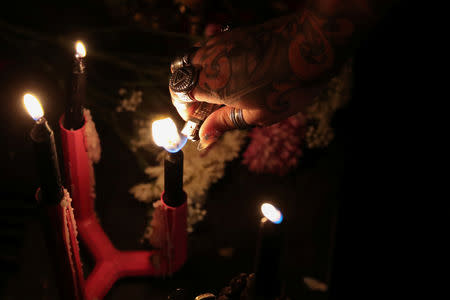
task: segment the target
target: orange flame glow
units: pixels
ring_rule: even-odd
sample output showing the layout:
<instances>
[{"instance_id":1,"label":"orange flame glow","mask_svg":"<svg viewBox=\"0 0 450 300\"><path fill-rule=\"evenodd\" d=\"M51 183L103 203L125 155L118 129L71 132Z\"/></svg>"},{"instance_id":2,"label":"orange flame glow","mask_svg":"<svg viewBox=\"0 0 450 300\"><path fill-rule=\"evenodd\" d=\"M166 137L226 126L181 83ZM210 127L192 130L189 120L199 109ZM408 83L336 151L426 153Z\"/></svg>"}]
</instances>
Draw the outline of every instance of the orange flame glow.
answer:
<instances>
[{"instance_id":1,"label":"orange flame glow","mask_svg":"<svg viewBox=\"0 0 450 300\"><path fill-rule=\"evenodd\" d=\"M276 207L271 204L267 203L263 203L261 207L261 210L264 216L272 222L276 224L278 224L282 222L283 218L283 216L281 212Z\"/></svg>"},{"instance_id":2,"label":"orange flame glow","mask_svg":"<svg viewBox=\"0 0 450 300\"><path fill-rule=\"evenodd\" d=\"M26 109L32 118L36 121L43 117L44 115L43 109L39 101L36 97L31 94L28 93L24 95L23 99L24 105Z\"/></svg>"},{"instance_id":3,"label":"orange flame glow","mask_svg":"<svg viewBox=\"0 0 450 300\"><path fill-rule=\"evenodd\" d=\"M75 46L76 52L76 57L78 57L82 58L86 56L86 49L84 45L81 41L77 41Z\"/></svg>"},{"instance_id":4,"label":"orange flame glow","mask_svg":"<svg viewBox=\"0 0 450 300\"><path fill-rule=\"evenodd\" d=\"M162 119L152 122L152 133L154 142L159 146L163 147L170 152L177 152L185 145L187 138L179 135L177 128L175 124L171 118Z\"/></svg>"}]
</instances>

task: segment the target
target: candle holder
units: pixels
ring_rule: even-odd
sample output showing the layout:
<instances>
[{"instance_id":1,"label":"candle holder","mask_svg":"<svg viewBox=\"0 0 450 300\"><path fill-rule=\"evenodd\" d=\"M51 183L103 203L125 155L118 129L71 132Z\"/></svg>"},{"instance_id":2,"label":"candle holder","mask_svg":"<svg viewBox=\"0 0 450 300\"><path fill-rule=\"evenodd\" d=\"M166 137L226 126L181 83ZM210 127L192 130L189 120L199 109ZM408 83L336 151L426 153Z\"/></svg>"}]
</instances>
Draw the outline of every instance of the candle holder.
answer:
<instances>
[{"instance_id":1,"label":"candle holder","mask_svg":"<svg viewBox=\"0 0 450 300\"><path fill-rule=\"evenodd\" d=\"M152 245L161 250L161 257L167 266L167 273L170 274L176 271L183 265L187 257L187 195L183 192L184 201L178 206L172 206L174 202L168 199L168 193L164 192L161 195L160 205L156 207L152 218L159 224L154 230L151 240Z\"/></svg>"},{"instance_id":2,"label":"candle holder","mask_svg":"<svg viewBox=\"0 0 450 300\"><path fill-rule=\"evenodd\" d=\"M71 205L71 199L68 192L64 188L64 193L60 203L50 202L44 199L40 189L38 189L35 196L39 209L41 222L47 247L51 255L53 266L56 272L55 275L58 286L61 299L76 300L84 300L84 278L79 253L79 249L77 237L77 229Z\"/></svg>"},{"instance_id":3,"label":"candle holder","mask_svg":"<svg viewBox=\"0 0 450 300\"><path fill-rule=\"evenodd\" d=\"M58 284L61 299L80 300L84 299L84 279L79 254L76 224L74 218L69 193L62 187L60 172L59 161L54 138L54 133L44 116L44 111L38 99L31 94L25 94L23 99L25 107L30 115L36 122L31 130L30 135L34 145L38 172L40 181L40 186L35 195L40 213L40 219L46 243L55 272L55 278Z\"/></svg>"},{"instance_id":4,"label":"candle holder","mask_svg":"<svg viewBox=\"0 0 450 300\"><path fill-rule=\"evenodd\" d=\"M177 207L171 207L164 204L165 208L161 212L167 221L167 227L169 234L166 247L161 249L144 251L122 251L115 248L97 220L94 209L93 184L89 172L92 167L87 151L85 132L86 121L81 128L74 130L69 130L64 127L64 115L60 121L60 125L66 177L70 183L76 222L81 240L95 261L95 266L92 272L86 277L85 294L86 300L102 299L119 278L134 276L151 276L160 277L170 275L180 269L186 259L187 230L186 225L187 207L186 203ZM160 198L163 200L164 192Z\"/></svg>"}]
</instances>

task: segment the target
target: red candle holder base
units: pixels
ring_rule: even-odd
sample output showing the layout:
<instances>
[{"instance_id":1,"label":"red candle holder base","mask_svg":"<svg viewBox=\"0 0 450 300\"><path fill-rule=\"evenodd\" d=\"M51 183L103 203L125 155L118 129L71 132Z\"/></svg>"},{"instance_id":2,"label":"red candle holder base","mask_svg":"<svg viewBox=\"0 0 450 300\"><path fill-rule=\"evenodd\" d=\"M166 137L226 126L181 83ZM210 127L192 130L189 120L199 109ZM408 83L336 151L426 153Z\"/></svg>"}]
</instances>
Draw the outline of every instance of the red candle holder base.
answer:
<instances>
[{"instance_id":1,"label":"red candle holder base","mask_svg":"<svg viewBox=\"0 0 450 300\"><path fill-rule=\"evenodd\" d=\"M171 234L169 244L173 246L169 256L166 255L166 249L143 251L121 251L116 249L98 222L94 211L93 186L89 173L92 163L88 156L85 135L85 126L77 130L66 130L63 125L63 118L61 118L60 124L66 176L69 180L78 230L81 240L95 261L95 267L85 280L85 294L86 300L102 299L107 293L115 282L120 278L132 276L151 276L160 277L170 275L178 270L184 263L186 259L186 248L187 240L186 223L187 207L186 203L176 208L168 207L164 211L169 224Z\"/></svg>"},{"instance_id":2,"label":"red candle holder base","mask_svg":"<svg viewBox=\"0 0 450 300\"><path fill-rule=\"evenodd\" d=\"M84 278L79 253L79 249L77 237L77 229L71 205L71 200L68 192L64 189L64 195L60 203L49 204L45 203L45 199L40 199L40 194L38 189L35 196L40 212L40 219L47 247L50 254L61 299L76 300L80 300L85 299L84 294Z\"/></svg>"},{"instance_id":3,"label":"red candle holder base","mask_svg":"<svg viewBox=\"0 0 450 300\"><path fill-rule=\"evenodd\" d=\"M88 218L77 222L81 240L85 245L95 261L95 266L93 270L86 279L85 294L87 300L102 299L107 293L115 282L122 277L143 276L162 276L166 274L168 269L164 262L159 260L160 250L148 251L121 251L115 248L96 219L92 218Z\"/></svg>"},{"instance_id":4,"label":"red candle holder base","mask_svg":"<svg viewBox=\"0 0 450 300\"><path fill-rule=\"evenodd\" d=\"M186 260L187 250L187 197L184 192L184 201L180 206L174 207L167 205L164 199L164 191L161 195L160 205L158 205L153 213L152 226L153 231L150 237L150 241L151 245L161 250L161 258L165 265L167 273L171 274L180 268Z\"/></svg>"}]
</instances>

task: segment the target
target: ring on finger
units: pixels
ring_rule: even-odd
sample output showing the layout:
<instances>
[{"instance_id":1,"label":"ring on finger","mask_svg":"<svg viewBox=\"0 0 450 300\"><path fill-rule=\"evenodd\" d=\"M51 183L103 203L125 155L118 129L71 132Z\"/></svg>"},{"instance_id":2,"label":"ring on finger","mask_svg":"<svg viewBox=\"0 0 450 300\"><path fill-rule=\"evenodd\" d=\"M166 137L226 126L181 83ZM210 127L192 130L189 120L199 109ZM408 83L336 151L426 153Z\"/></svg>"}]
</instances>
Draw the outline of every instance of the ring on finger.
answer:
<instances>
[{"instance_id":1,"label":"ring on finger","mask_svg":"<svg viewBox=\"0 0 450 300\"><path fill-rule=\"evenodd\" d=\"M252 127L254 127L250 125L244 120L243 113L242 109L237 109L233 107L230 112L230 118L235 127L239 129L247 129Z\"/></svg>"}]
</instances>

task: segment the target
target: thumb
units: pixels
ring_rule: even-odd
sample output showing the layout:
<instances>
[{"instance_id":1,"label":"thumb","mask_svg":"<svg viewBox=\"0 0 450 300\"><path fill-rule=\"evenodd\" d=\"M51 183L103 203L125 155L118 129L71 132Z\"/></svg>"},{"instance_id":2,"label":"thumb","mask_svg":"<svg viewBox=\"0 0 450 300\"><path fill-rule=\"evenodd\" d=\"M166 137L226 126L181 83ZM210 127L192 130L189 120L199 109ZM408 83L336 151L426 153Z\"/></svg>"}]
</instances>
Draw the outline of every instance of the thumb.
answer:
<instances>
[{"instance_id":1,"label":"thumb","mask_svg":"<svg viewBox=\"0 0 450 300\"><path fill-rule=\"evenodd\" d=\"M198 146L198 150L202 150L208 147L214 143L227 131L232 130L237 128L230 118L230 114L233 107L227 106L223 106L212 113L206 118L201 127L199 132L200 142ZM246 121L246 114L248 117L248 112L244 108L243 113L243 117Z\"/></svg>"}]
</instances>

